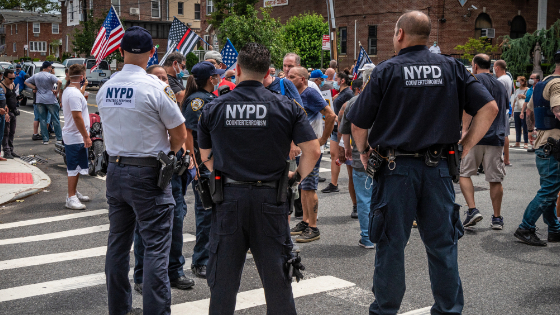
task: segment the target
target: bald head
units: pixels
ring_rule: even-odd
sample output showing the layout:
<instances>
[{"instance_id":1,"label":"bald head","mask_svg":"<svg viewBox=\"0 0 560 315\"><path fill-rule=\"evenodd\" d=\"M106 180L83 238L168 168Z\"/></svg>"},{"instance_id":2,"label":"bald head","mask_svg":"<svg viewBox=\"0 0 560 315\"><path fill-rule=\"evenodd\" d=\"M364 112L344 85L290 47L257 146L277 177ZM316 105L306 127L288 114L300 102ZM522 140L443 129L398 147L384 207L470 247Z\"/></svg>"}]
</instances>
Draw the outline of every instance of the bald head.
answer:
<instances>
[{"instance_id":1,"label":"bald head","mask_svg":"<svg viewBox=\"0 0 560 315\"><path fill-rule=\"evenodd\" d=\"M300 66L296 66L292 68L291 68L289 72L287 77L296 87L300 93L307 87L308 83L308 71L304 68Z\"/></svg>"},{"instance_id":2,"label":"bald head","mask_svg":"<svg viewBox=\"0 0 560 315\"><path fill-rule=\"evenodd\" d=\"M505 61L503 60L497 60L494 64L494 72L498 78L506 74L506 68L507 66Z\"/></svg>"},{"instance_id":3,"label":"bald head","mask_svg":"<svg viewBox=\"0 0 560 315\"><path fill-rule=\"evenodd\" d=\"M411 11L402 15L397 22L395 28L395 35L393 40L396 52L403 48L418 45L427 45L431 29L431 23L429 17L421 11Z\"/></svg>"},{"instance_id":4,"label":"bald head","mask_svg":"<svg viewBox=\"0 0 560 315\"><path fill-rule=\"evenodd\" d=\"M329 81L333 81L334 76L335 74L335 70L333 68L329 68L325 71L325 75L327 75L327 80Z\"/></svg>"}]
</instances>

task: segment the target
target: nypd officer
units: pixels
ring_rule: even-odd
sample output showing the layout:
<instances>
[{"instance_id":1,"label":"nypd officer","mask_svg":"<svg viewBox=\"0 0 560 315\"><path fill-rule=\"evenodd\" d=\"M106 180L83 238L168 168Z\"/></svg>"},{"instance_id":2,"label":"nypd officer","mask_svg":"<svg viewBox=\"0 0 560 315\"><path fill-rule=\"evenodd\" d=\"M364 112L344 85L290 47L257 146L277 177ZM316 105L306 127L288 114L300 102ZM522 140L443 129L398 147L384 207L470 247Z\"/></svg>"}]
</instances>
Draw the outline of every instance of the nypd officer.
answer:
<instances>
[{"instance_id":1,"label":"nypd officer","mask_svg":"<svg viewBox=\"0 0 560 315\"><path fill-rule=\"evenodd\" d=\"M370 314L397 314L405 292L404 248L409 238L413 221L416 215L419 230L427 251L433 295L435 300L431 314L461 314L464 302L462 286L458 271L457 256L457 240L464 233L459 214L459 206L454 203L455 195L450 174L457 174L457 167L448 168L447 159L442 159L442 149L456 146L461 137L461 118L463 110L474 117L470 129L463 139L463 157L484 136L499 111L496 103L483 85L459 62L448 56L430 53L427 47L431 26L429 18L423 12L413 11L401 16L396 24L393 43L398 55L378 65L373 71L369 81L346 118L353 123L352 132L365 167L370 153L385 160L376 174L378 181L377 203L373 203L370 238L377 246L373 284L375 300L370 307ZM447 158L453 158L454 151L446 150Z\"/></svg>"},{"instance_id":2,"label":"nypd officer","mask_svg":"<svg viewBox=\"0 0 560 315\"><path fill-rule=\"evenodd\" d=\"M279 201L277 196L279 183L286 168L286 160L292 140L303 150L299 166L289 177L305 178L312 170L320 155L319 143L306 117L304 110L296 103L284 96L272 93L263 86L263 79L269 74L270 52L261 44L249 43L239 53L236 74L238 85L234 90L205 105L198 126L198 141L202 157L209 169L221 174L220 178L223 185L223 201L215 204L212 210L212 224L209 248L210 252L207 273L207 279L211 292L209 315L233 315L247 249L251 250L264 287L268 314L296 314L295 306L291 288L291 279L284 267L291 254L292 244L289 236L288 205ZM239 139L244 139L244 145L238 146Z\"/></svg>"},{"instance_id":3,"label":"nypd officer","mask_svg":"<svg viewBox=\"0 0 560 315\"><path fill-rule=\"evenodd\" d=\"M149 59L155 51L150 33L141 27L134 26L127 29L124 35L119 49L124 58L124 68L104 84L97 94L97 102L104 129L106 150L110 157L107 175L107 185L106 194L109 206L110 231L108 241L105 270L107 282L109 315L141 314L142 310L132 308L131 288L128 277L130 260L129 255L133 239L134 230L137 223L145 248L143 278L143 298L144 314L170 314L171 297L168 270L174 203L170 185L162 189L157 186L159 164L157 157L159 152L169 153L179 151L187 136L183 118L175 101L175 97L170 87L155 77L147 75L144 69Z\"/></svg>"},{"instance_id":4,"label":"nypd officer","mask_svg":"<svg viewBox=\"0 0 560 315\"><path fill-rule=\"evenodd\" d=\"M213 93L219 83L220 77L226 70L218 69L211 63L207 61L203 61L192 67L191 74L188 79L185 94L185 99L181 106L181 110L185 119L185 124L188 135L186 146L187 150L194 153L196 163L199 164L199 174L201 178L194 180L192 185L195 198L196 242L193 251L191 269L194 275L201 278L206 278L206 267L209 256L207 245L209 241L211 222L211 212L204 209L199 192L195 188L198 182L202 178L209 178L210 172L202 163L200 157L197 139L197 127L199 118L204 106L216 98Z\"/></svg>"}]
</instances>

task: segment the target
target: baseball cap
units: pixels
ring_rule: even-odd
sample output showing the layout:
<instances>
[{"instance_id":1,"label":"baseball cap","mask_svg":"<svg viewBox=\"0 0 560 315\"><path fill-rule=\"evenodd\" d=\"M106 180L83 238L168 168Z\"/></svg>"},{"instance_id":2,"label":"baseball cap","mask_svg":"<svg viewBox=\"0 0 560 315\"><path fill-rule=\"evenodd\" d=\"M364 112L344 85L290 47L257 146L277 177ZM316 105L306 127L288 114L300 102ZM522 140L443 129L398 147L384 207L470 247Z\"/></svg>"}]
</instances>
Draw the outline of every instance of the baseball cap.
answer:
<instances>
[{"instance_id":1,"label":"baseball cap","mask_svg":"<svg viewBox=\"0 0 560 315\"><path fill-rule=\"evenodd\" d=\"M45 69L51 66L52 66L52 62L46 61L44 61L42 65L42 69Z\"/></svg>"},{"instance_id":2,"label":"baseball cap","mask_svg":"<svg viewBox=\"0 0 560 315\"><path fill-rule=\"evenodd\" d=\"M363 64L365 65L361 68L357 70L361 72L368 70L373 70L375 67L376 66L372 63L366 63L368 64Z\"/></svg>"},{"instance_id":3,"label":"baseball cap","mask_svg":"<svg viewBox=\"0 0 560 315\"><path fill-rule=\"evenodd\" d=\"M204 57L205 60L209 59L213 59L217 61L218 63L222 63L222 57L220 53L212 50L207 52Z\"/></svg>"},{"instance_id":4,"label":"baseball cap","mask_svg":"<svg viewBox=\"0 0 560 315\"><path fill-rule=\"evenodd\" d=\"M151 34L145 29L141 27L137 26L133 26L126 30L121 42L121 47L124 51L129 52L135 54L141 54L150 51L153 47L153 43Z\"/></svg>"},{"instance_id":5,"label":"baseball cap","mask_svg":"<svg viewBox=\"0 0 560 315\"><path fill-rule=\"evenodd\" d=\"M200 81L205 81L211 76L216 74L220 75L224 74L226 70L222 69L216 69L214 65L211 63L207 61L202 61L204 62L200 62L193 66L191 73L195 78L195 80Z\"/></svg>"},{"instance_id":6,"label":"baseball cap","mask_svg":"<svg viewBox=\"0 0 560 315\"><path fill-rule=\"evenodd\" d=\"M17 63L16 68L21 68L21 66L22 65L18 64Z\"/></svg>"},{"instance_id":7,"label":"baseball cap","mask_svg":"<svg viewBox=\"0 0 560 315\"><path fill-rule=\"evenodd\" d=\"M310 77L312 79L318 78L322 78L324 79L328 77L328 76L323 74L321 70L318 69L311 72Z\"/></svg>"}]
</instances>

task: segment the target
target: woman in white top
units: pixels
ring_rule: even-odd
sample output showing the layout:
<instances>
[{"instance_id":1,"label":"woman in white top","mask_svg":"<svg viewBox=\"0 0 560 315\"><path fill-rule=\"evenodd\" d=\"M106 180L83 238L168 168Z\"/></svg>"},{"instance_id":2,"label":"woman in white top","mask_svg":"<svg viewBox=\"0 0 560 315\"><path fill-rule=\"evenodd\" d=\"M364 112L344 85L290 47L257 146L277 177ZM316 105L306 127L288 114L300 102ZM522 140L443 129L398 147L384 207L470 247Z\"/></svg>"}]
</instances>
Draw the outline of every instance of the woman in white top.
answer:
<instances>
[{"instance_id":1,"label":"woman in white top","mask_svg":"<svg viewBox=\"0 0 560 315\"><path fill-rule=\"evenodd\" d=\"M513 106L514 110L514 115L516 134L516 143L513 147L520 147L521 131L523 131L524 143L524 148L527 149L528 147L528 135L526 121L525 119L521 119L522 108L525 101L525 95L528 89L527 84L526 78L523 76L518 76L517 79L516 86L517 88L512 96L511 102Z\"/></svg>"}]
</instances>

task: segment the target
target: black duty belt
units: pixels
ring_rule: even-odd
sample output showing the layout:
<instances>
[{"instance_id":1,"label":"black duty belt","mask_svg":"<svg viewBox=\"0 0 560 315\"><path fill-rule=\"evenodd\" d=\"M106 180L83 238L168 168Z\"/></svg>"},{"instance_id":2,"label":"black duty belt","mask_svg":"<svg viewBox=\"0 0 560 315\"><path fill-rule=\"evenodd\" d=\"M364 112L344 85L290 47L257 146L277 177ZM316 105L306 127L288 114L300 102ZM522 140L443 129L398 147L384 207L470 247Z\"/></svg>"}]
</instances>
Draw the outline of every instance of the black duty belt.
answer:
<instances>
[{"instance_id":1,"label":"black duty belt","mask_svg":"<svg viewBox=\"0 0 560 315\"><path fill-rule=\"evenodd\" d=\"M277 188L278 186L278 181L239 181L229 178L226 177L224 180L224 184L235 185L248 185L260 187L263 186L273 188Z\"/></svg>"},{"instance_id":2,"label":"black duty belt","mask_svg":"<svg viewBox=\"0 0 560 315\"><path fill-rule=\"evenodd\" d=\"M109 158L109 162L111 163L115 163L121 165L136 166L151 167L158 168L159 166L159 161L154 157L128 157L114 156L110 156Z\"/></svg>"},{"instance_id":3,"label":"black duty belt","mask_svg":"<svg viewBox=\"0 0 560 315\"><path fill-rule=\"evenodd\" d=\"M413 152L410 151L398 150L397 149L393 151L394 157L404 156L420 158L425 156L426 154L426 150L424 150ZM390 150L386 150L382 153L386 156L391 155L389 154ZM447 158L446 157L444 154L440 157L443 159Z\"/></svg>"}]
</instances>

